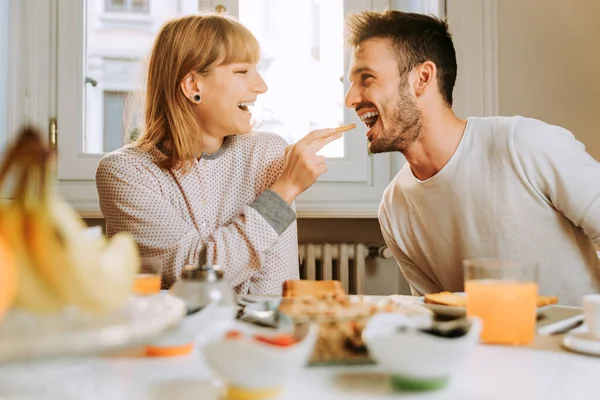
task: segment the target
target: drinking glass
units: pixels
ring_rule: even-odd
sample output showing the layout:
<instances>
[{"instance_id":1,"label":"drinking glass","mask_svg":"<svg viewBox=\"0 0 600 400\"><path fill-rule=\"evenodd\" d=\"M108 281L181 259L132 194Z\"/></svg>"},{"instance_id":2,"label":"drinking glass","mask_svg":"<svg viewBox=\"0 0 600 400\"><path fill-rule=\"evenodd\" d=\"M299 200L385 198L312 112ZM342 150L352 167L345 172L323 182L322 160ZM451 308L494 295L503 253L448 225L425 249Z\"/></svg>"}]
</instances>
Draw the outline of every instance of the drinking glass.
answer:
<instances>
[{"instance_id":1,"label":"drinking glass","mask_svg":"<svg viewBox=\"0 0 600 400\"><path fill-rule=\"evenodd\" d=\"M537 313L538 275L538 266L535 262L523 261L512 261L496 259L471 259L463 261L465 272L465 288L467 300L467 315L479 317L482 321L483 329L480 339L485 343L516 345L530 344L534 338Z\"/></svg>"},{"instance_id":2,"label":"drinking glass","mask_svg":"<svg viewBox=\"0 0 600 400\"><path fill-rule=\"evenodd\" d=\"M137 274L134 285L134 292L139 295L149 295L159 293L161 288L161 280L163 263L160 257L153 257L149 258L143 258L142 261L141 272Z\"/></svg>"}]
</instances>

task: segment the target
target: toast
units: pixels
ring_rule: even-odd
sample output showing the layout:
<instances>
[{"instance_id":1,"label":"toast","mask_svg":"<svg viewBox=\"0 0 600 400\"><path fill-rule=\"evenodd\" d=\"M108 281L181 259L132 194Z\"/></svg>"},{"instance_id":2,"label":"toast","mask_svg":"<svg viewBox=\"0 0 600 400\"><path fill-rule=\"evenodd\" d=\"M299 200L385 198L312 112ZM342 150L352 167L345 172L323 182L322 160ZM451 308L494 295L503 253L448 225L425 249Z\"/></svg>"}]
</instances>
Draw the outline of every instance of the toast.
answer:
<instances>
[{"instance_id":1,"label":"toast","mask_svg":"<svg viewBox=\"0 0 600 400\"><path fill-rule=\"evenodd\" d=\"M446 292L442 292L430 294L426 294L424 297L424 302L430 304L434 304L450 306L461 307L466 307L466 296L457 294L450 292L444 291ZM549 305L558 303L558 298L555 296L546 296L538 295L537 302L537 307L541 307Z\"/></svg>"},{"instance_id":2,"label":"toast","mask_svg":"<svg viewBox=\"0 0 600 400\"><path fill-rule=\"evenodd\" d=\"M340 281L334 280L317 281L307 280L288 280L283 283L282 294L283 297L300 297L311 296L336 295L344 298L346 294Z\"/></svg>"},{"instance_id":3,"label":"toast","mask_svg":"<svg viewBox=\"0 0 600 400\"><path fill-rule=\"evenodd\" d=\"M466 296L459 295L448 291L436 293L430 294L425 294L424 298L424 302L430 304L436 304L441 305L462 307L466 307Z\"/></svg>"},{"instance_id":4,"label":"toast","mask_svg":"<svg viewBox=\"0 0 600 400\"><path fill-rule=\"evenodd\" d=\"M337 133L343 132L356 128L356 124L352 123L352 124L345 125L335 128L334 132Z\"/></svg>"},{"instance_id":5,"label":"toast","mask_svg":"<svg viewBox=\"0 0 600 400\"><path fill-rule=\"evenodd\" d=\"M537 307L541 307L549 305L558 303L558 298L555 296L544 296L538 295L537 302Z\"/></svg>"}]
</instances>

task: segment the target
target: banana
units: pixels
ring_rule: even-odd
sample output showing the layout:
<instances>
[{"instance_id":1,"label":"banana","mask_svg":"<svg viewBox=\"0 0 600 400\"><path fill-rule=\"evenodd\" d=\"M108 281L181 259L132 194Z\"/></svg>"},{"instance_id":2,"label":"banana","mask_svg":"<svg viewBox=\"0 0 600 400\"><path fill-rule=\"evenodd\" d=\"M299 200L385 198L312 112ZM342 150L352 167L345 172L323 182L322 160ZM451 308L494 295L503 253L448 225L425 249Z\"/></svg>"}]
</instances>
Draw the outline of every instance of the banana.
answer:
<instances>
[{"instance_id":1,"label":"banana","mask_svg":"<svg viewBox=\"0 0 600 400\"><path fill-rule=\"evenodd\" d=\"M18 265L18 284L14 306L41 313L47 313L59 311L63 306L63 302L58 295L38 274L35 267L32 263L25 248L24 244L26 240L23 228L24 226L23 215L20 210L12 207L1 211L0 216L0 235L2 235L11 249Z\"/></svg>"},{"instance_id":2,"label":"banana","mask_svg":"<svg viewBox=\"0 0 600 400\"><path fill-rule=\"evenodd\" d=\"M0 207L0 235L4 236L18 261L19 275L15 305L36 313L49 313L58 311L68 306L75 306L84 311L101 313L113 310L123 305L132 294L135 277L140 268L141 262L136 243L130 234L120 233L109 240L84 234L85 224L69 204L63 201L54 191L52 174L53 170L52 155L36 130L30 128L24 130L9 150L0 169L0 186L5 183L8 170L15 169L19 177L11 204Z\"/></svg>"},{"instance_id":3,"label":"banana","mask_svg":"<svg viewBox=\"0 0 600 400\"><path fill-rule=\"evenodd\" d=\"M52 204L51 209L54 220L62 222L55 225L57 235L62 238L65 245L63 252L68 256L71 282L63 284L61 290L72 295L71 302L92 311L104 312L122 305L131 294L136 274L140 268L141 262L136 244L131 235L123 233L116 235L108 241L83 235L79 217L69 205L61 200L55 199Z\"/></svg>"}]
</instances>

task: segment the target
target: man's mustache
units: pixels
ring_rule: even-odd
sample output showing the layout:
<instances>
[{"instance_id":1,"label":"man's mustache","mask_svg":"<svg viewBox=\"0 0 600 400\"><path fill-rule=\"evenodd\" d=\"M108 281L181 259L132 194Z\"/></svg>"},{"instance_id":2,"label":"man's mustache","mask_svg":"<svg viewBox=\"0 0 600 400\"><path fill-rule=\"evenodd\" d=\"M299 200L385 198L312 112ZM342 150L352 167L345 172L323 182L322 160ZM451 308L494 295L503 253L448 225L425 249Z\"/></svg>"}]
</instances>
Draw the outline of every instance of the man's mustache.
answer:
<instances>
[{"instance_id":1,"label":"man's mustache","mask_svg":"<svg viewBox=\"0 0 600 400\"><path fill-rule=\"evenodd\" d=\"M362 102L355 106L355 111L358 113L361 109L366 108L376 108L374 104L372 103Z\"/></svg>"}]
</instances>

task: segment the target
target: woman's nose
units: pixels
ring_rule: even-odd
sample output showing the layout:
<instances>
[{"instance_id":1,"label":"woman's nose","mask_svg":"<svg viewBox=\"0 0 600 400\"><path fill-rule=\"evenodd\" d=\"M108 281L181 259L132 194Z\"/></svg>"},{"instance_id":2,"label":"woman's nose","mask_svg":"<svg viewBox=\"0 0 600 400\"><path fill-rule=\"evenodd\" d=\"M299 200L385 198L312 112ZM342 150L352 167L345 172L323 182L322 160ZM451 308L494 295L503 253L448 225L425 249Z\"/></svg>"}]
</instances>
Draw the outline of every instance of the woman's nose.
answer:
<instances>
[{"instance_id":1,"label":"woman's nose","mask_svg":"<svg viewBox=\"0 0 600 400\"><path fill-rule=\"evenodd\" d=\"M257 78L255 83L254 86L253 91L259 94L262 94L268 91L268 87L266 83L260 74L257 74Z\"/></svg>"}]
</instances>

